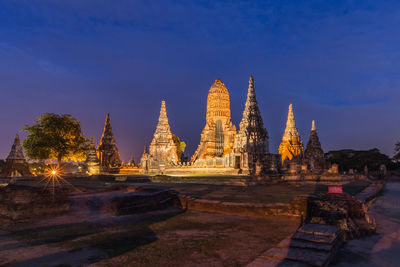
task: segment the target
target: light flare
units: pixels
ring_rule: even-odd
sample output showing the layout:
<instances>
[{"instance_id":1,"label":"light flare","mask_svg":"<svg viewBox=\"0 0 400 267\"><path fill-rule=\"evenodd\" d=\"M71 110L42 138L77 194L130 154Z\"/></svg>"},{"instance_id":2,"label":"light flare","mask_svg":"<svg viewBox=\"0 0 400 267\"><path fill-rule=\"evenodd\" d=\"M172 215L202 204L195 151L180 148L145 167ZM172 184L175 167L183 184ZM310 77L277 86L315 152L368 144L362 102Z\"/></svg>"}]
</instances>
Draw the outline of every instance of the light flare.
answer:
<instances>
[{"instance_id":1,"label":"light flare","mask_svg":"<svg viewBox=\"0 0 400 267\"><path fill-rule=\"evenodd\" d=\"M45 182L44 188L45 187L46 189L49 185L51 188L53 195L55 191L55 187L62 187L62 184L67 184L71 186L72 186L67 180L62 177L64 174L63 169L55 165L51 165L45 170L45 174L44 176L40 181L39 183L44 182Z\"/></svg>"}]
</instances>

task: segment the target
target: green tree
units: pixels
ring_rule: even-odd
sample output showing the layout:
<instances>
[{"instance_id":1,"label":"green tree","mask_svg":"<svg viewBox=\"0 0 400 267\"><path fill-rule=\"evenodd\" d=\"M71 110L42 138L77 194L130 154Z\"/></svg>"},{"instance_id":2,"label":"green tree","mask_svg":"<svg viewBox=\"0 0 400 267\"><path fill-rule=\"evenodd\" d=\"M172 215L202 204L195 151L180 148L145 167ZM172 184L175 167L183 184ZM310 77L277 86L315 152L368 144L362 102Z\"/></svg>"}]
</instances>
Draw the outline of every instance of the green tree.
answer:
<instances>
[{"instance_id":1,"label":"green tree","mask_svg":"<svg viewBox=\"0 0 400 267\"><path fill-rule=\"evenodd\" d=\"M177 152L179 160L183 159L182 158L182 155L185 150L186 146L186 143L182 141L180 141L180 138L175 135L173 135L172 138L177 148Z\"/></svg>"},{"instance_id":2,"label":"green tree","mask_svg":"<svg viewBox=\"0 0 400 267\"><path fill-rule=\"evenodd\" d=\"M81 126L79 121L70 115L62 114L45 113L36 120L32 126L26 125L24 126L23 130L28 132L28 136L23 142L23 146L29 158L37 160L57 160L58 165L60 168L62 160L71 160L76 161L83 160L87 154L89 140L85 138L81 130Z\"/></svg>"},{"instance_id":3,"label":"green tree","mask_svg":"<svg viewBox=\"0 0 400 267\"><path fill-rule=\"evenodd\" d=\"M400 142L398 142L395 146L395 153L396 153L393 158L395 160L400 160Z\"/></svg>"}]
</instances>

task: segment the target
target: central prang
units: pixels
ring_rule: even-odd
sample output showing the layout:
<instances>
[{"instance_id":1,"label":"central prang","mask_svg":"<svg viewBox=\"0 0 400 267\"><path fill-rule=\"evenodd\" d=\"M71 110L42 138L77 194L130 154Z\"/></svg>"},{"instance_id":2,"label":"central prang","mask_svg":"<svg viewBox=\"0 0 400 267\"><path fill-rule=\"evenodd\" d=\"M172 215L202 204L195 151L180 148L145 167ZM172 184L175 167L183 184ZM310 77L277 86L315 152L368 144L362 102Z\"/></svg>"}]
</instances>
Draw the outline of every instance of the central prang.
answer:
<instances>
[{"instance_id":1,"label":"central prang","mask_svg":"<svg viewBox=\"0 0 400 267\"><path fill-rule=\"evenodd\" d=\"M206 124L201 134L201 138L200 143L190 162L200 165L215 165L214 161L211 162L206 160L209 159L221 158L232 152L236 133L236 127L231 123L230 100L228 90L224 84L220 79L216 79L209 90L207 101Z\"/></svg>"}]
</instances>

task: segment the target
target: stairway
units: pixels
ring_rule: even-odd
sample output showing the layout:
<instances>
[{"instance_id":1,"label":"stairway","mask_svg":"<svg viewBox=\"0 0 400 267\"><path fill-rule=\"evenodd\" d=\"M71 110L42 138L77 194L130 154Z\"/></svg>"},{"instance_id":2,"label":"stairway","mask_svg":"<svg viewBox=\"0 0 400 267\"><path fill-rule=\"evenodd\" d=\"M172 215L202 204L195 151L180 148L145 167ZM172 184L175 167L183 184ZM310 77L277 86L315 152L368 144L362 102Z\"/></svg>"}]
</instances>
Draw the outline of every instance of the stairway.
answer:
<instances>
[{"instance_id":1,"label":"stairway","mask_svg":"<svg viewBox=\"0 0 400 267\"><path fill-rule=\"evenodd\" d=\"M281 267L292 266L296 267L311 266L327 266L331 261L343 242L343 233L339 227L329 225L315 224L306 224L298 229L295 233L282 241L275 247L272 248L265 252L246 267L277 266Z\"/></svg>"}]
</instances>

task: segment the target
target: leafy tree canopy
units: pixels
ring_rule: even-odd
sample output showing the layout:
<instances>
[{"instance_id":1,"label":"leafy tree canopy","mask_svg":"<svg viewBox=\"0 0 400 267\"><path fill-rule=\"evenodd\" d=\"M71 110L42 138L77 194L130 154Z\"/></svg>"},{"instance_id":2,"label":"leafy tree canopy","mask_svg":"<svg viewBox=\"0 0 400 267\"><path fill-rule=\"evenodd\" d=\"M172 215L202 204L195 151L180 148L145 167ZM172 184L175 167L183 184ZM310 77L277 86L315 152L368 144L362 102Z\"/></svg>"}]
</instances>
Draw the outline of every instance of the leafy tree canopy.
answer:
<instances>
[{"instance_id":1,"label":"leafy tree canopy","mask_svg":"<svg viewBox=\"0 0 400 267\"><path fill-rule=\"evenodd\" d=\"M177 150L178 158L181 159L182 157L183 152L184 152L186 147L186 143L182 141L180 141L180 138L175 135L173 135L172 138L177 148Z\"/></svg>"},{"instance_id":2,"label":"leafy tree canopy","mask_svg":"<svg viewBox=\"0 0 400 267\"><path fill-rule=\"evenodd\" d=\"M23 142L23 146L26 152L26 154L30 159L41 160L50 160L57 159L60 166L62 160L71 160L75 161L84 160L88 149L88 144L89 140L85 138L81 130L81 126L79 121L70 115L62 114L45 113L36 120L32 126L26 125L24 126L23 130L28 132L28 136Z\"/></svg>"},{"instance_id":3,"label":"leafy tree canopy","mask_svg":"<svg viewBox=\"0 0 400 267\"><path fill-rule=\"evenodd\" d=\"M348 149L335 151L330 151L325 154L326 159L331 163L335 163L339 164L339 168L343 171L347 171L350 169L354 169L360 171L362 171L366 165L369 170L375 171L379 170L380 165L382 164L386 165L388 169L394 169L399 166L393 162L390 157L382 153L376 148L373 149L362 151Z\"/></svg>"}]
</instances>

